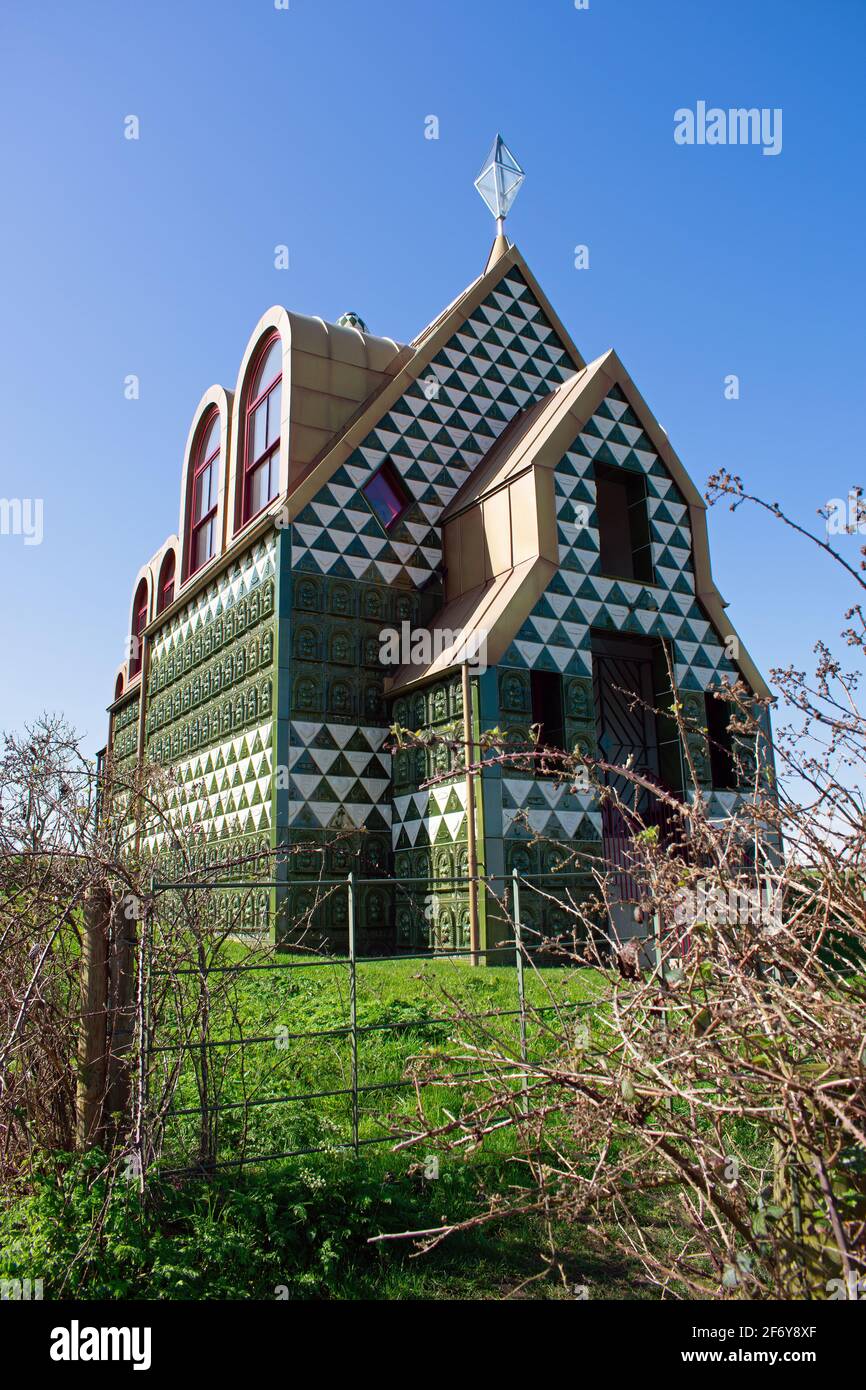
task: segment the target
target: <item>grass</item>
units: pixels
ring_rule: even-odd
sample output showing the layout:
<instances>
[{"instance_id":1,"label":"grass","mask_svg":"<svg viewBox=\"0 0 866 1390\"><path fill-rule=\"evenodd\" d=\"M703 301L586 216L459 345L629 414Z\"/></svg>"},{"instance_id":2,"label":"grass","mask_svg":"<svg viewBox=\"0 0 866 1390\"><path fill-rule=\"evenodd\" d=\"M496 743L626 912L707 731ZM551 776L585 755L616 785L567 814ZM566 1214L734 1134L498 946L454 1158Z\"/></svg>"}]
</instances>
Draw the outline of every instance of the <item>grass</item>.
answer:
<instances>
[{"instance_id":1,"label":"grass","mask_svg":"<svg viewBox=\"0 0 866 1390\"><path fill-rule=\"evenodd\" d=\"M369 1242L375 1233L427 1227L475 1213L484 1186L497 1187L520 1178L509 1162L445 1162L435 1183L407 1173L390 1155L377 1151L363 1155L315 1156L203 1181L156 1184L143 1206L135 1189L120 1185L109 1199L104 1178L97 1175L99 1158L51 1160L0 1213L0 1278L42 1278L45 1298L209 1300L213 1299L300 1300L571 1298L576 1285L587 1285L592 1298L650 1298L656 1292L623 1264L599 1250L580 1249L573 1230L561 1230L561 1270L550 1270L545 1259L546 1233L537 1219L515 1219L452 1237L435 1250L416 1256L410 1242Z\"/></svg>"},{"instance_id":2,"label":"grass","mask_svg":"<svg viewBox=\"0 0 866 1390\"><path fill-rule=\"evenodd\" d=\"M194 1162L199 1138L199 1113L175 1114L168 1122L163 1160L152 1174L144 1204L134 1183L110 1187L99 1155L48 1159L7 1198L0 1212L0 1277L43 1278L47 1297L112 1298L473 1299L573 1297L573 1285L588 1284L610 1297L633 1298L640 1281L604 1254L574 1251L574 1233L561 1233L568 1253L557 1271L545 1263L546 1232L534 1217L501 1222L454 1237L421 1257L409 1241L370 1243L373 1235L426 1228L475 1215L488 1193L524 1181L506 1133L465 1160L443 1155L434 1181L423 1174L424 1151L393 1151L393 1127L408 1124L415 1096L403 1077L410 1058L451 1050L461 1032L459 1013L484 1014L489 1037L516 1051L519 1045L515 967L472 968L455 960L366 962L358 967L359 1081L362 1089L359 1155L351 1150L351 1098L326 1094L351 1087L351 1049L348 1035L326 1036L349 1023L349 979L346 965L293 964L258 945L222 945L212 963L225 969L210 976L208 1074L212 1101L232 1107L218 1113L215 1151L221 1164L293 1148L325 1148L311 1155L216 1169L208 1180L166 1177L167 1170ZM528 971L527 1000L539 1008L590 1002L597 990L591 972ZM180 1037L198 996L198 977L186 976L166 994L154 1042L161 1047ZM200 1075L187 1051L173 1111L197 1111ZM528 1045L536 1055L550 1045L542 1015L530 1019ZM433 1115L460 1103L452 1090L427 1095ZM153 1054L160 1067L177 1055L170 1051Z\"/></svg>"},{"instance_id":3,"label":"grass","mask_svg":"<svg viewBox=\"0 0 866 1390\"><path fill-rule=\"evenodd\" d=\"M218 963L226 972L210 975L208 1068L208 1104L226 1107L212 1113L215 1125L214 1150L218 1164L298 1149L335 1148L352 1144L352 1056L348 966L274 957L261 948L231 942L220 948ZM486 1038L519 1056L518 993L515 967L495 966L476 969L458 960L365 962L357 968L359 1138L363 1147L392 1139L395 1128L406 1125L415 1107L414 1090L406 1081L406 1068L412 1058L452 1053L466 1031L460 1024L460 1012L480 1016ZM597 979L590 971L527 971L526 994L530 1010L527 1048L536 1057L549 1048L553 1007L564 1007L572 1017L598 993ZM202 1065L197 1032L186 1050L182 1075L166 1130L163 1167L182 1167L195 1160L199 1141ZM199 995L197 978L185 977L187 989L172 992L154 1041L170 1051L156 1054L162 1067L176 1056L171 1044L183 1036ZM455 1091L432 1087L424 1093L428 1116L442 1116L455 1105ZM469 1080L462 1101L470 1105L474 1088ZM474 1068L469 1055L464 1070Z\"/></svg>"},{"instance_id":4,"label":"grass","mask_svg":"<svg viewBox=\"0 0 866 1390\"><path fill-rule=\"evenodd\" d=\"M215 948L207 981L207 1092L217 1161L206 1177L193 1175L201 1140L201 1048L185 1049L160 1157L149 1173L144 1201L136 1183L110 1183L102 1156L52 1156L0 1199L0 1278L43 1279L46 1297L137 1299L563 1299L585 1285L592 1299L657 1298L659 1289L577 1226L554 1229L557 1264L548 1263L550 1233L538 1218L520 1215L459 1234L421 1255L409 1240L372 1242L375 1235L426 1229L474 1217L494 1194L517 1190L528 1179L507 1127L488 1137L482 1149L464 1156L441 1153L435 1179L423 1173L430 1142L395 1151L395 1136L411 1130L416 1099L405 1070L414 1058L457 1054L470 1029L460 1014L479 1016L490 1043L519 1056L517 970L504 964L474 969L464 960L365 961L357 967L361 1151L352 1149L350 1006L348 965L275 954L262 943L229 941ZM537 1059L553 1047L555 1015L595 1025L602 1016L603 981L589 969L527 969L528 1053ZM155 1046L151 1098L159 1095L159 1071L176 1060L178 1039L199 1041L196 1007L201 1003L201 978L194 972L172 979L155 977ZM424 1092L427 1119L440 1120L471 1105L476 1088L471 1078L459 1091L429 1085ZM752 1126L731 1124L731 1151L747 1162L765 1161ZM662 1196L646 1203L645 1223L666 1231L677 1215ZM314 1150L287 1158L286 1150Z\"/></svg>"},{"instance_id":5,"label":"grass","mask_svg":"<svg viewBox=\"0 0 866 1390\"><path fill-rule=\"evenodd\" d=\"M197 1112L169 1117L162 1160L150 1176L144 1202L135 1183L110 1184L100 1155L46 1159L0 1205L0 1277L43 1278L46 1297L198 1299L477 1299L574 1297L574 1285L589 1285L592 1297L634 1298L655 1293L633 1272L600 1250L582 1246L574 1230L561 1230L561 1267L548 1266L548 1233L534 1217L514 1218L454 1236L430 1253L418 1255L410 1241L371 1243L370 1236L428 1228L474 1216L490 1194L525 1181L508 1132L495 1136L482 1152L462 1158L441 1154L436 1179L423 1176L425 1148L393 1151L393 1127L406 1128L416 1101L403 1076L410 1058L452 1050L461 1033L459 1013L487 1014L488 1034L516 1052L519 1045L516 971L507 965L475 969L457 960L366 962L358 967L359 1079L362 1090L359 1155L351 1151L351 1097L325 1094L351 1086L351 1050L348 1036L325 1036L349 1023L349 980L345 964L291 969L261 946L230 942L220 948L215 963L229 969L211 976L208 1065L211 1100L233 1107L218 1113L215 1150L221 1164L296 1148L325 1149L314 1154L215 1169L208 1179L171 1177L170 1170L195 1161L200 1134ZM589 971L527 971L527 999L536 1008L590 1004L599 982ZM197 977L187 976L163 999L164 1013L153 1041L163 1046L179 1037L198 992ZM199 1082L191 1053L186 1053L173 1111L197 1111ZM434 1087L426 1097L433 1116L471 1101L472 1085L462 1095ZM551 1046L543 1015L530 1016L527 1041L534 1056ZM177 1054L154 1053L160 1068Z\"/></svg>"}]
</instances>

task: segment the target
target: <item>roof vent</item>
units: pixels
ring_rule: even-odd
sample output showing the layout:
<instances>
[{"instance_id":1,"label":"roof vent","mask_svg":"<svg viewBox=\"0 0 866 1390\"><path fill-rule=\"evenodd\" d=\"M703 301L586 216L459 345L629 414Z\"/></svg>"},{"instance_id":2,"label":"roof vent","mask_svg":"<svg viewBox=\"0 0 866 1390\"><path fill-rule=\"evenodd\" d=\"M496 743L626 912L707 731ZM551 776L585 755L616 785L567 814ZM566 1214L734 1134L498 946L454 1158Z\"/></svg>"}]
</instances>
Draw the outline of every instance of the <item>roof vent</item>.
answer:
<instances>
[{"instance_id":1,"label":"roof vent","mask_svg":"<svg viewBox=\"0 0 866 1390\"><path fill-rule=\"evenodd\" d=\"M354 311L348 311L337 318L337 325L343 327L354 328L363 333L367 333L368 329L366 324L359 314Z\"/></svg>"}]
</instances>

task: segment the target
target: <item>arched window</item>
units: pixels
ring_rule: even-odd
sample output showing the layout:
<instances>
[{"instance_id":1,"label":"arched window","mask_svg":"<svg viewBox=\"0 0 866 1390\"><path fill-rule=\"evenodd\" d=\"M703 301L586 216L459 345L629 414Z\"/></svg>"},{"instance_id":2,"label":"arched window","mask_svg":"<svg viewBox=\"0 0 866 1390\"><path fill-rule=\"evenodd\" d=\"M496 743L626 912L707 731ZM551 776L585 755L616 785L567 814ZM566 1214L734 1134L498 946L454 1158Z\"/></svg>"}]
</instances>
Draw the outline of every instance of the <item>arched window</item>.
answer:
<instances>
[{"instance_id":1,"label":"arched window","mask_svg":"<svg viewBox=\"0 0 866 1390\"><path fill-rule=\"evenodd\" d=\"M266 340L260 351L247 396L245 421L243 499L241 513L242 524L256 515L277 495L279 479L279 459L282 369L282 345L279 336L275 334Z\"/></svg>"},{"instance_id":2,"label":"arched window","mask_svg":"<svg viewBox=\"0 0 866 1390\"><path fill-rule=\"evenodd\" d=\"M119 673L116 680L114 699L117 700L122 696L124 687L123 674Z\"/></svg>"},{"instance_id":3,"label":"arched window","mask_svg":"<svg viewBox=\"0 0 866 1390\"><path fill-rule=\"evenodd\" d=\"M147 581L143 578L140 582L136 591L133 608L130 649L129 672L130 680L141 672L142 657L142 638L144 630L147 625L148 613L148 604Z\"/></svg>"},{"instance_id":4,"label":"arched window","mask_svg":"<svg viewBox=\"0 0 866 1390\"><path fill-rule=\"evenodd\" d=\"M214 555L216 548L216 521L218 498L219 457L221 444L219 411L215 410L206 416L201 429L195 456L190 494L190 507L188 527L189 542L186 574L192 575Z\"/></svg>"},{"instance_id":5,"label":"arched window","mask_svg":"<svg viewBox=\"0 0 866 1390\"><path fill-rule=\"evenodd\" d=\"M175 579L175 557L174 550L172 549L166 553L160 569L157 601L157 613L162 613L172 602L174 597Z\"/></svg>"}]
</instances>

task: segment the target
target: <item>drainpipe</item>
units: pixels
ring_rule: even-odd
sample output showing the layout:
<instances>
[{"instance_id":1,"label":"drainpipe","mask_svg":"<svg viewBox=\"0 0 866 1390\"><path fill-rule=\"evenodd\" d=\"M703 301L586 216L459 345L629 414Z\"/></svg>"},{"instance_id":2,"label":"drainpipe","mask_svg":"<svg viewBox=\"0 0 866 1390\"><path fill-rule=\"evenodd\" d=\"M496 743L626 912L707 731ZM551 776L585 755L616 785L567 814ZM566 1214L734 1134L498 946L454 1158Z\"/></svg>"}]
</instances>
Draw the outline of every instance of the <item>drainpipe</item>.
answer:
<instances>
[{"instance_id":1,"label":"drainpipe","mask_svg":"<svg viewBox=\"0 0 866 1390\"><path fill-rule=\"evenodd\" d=\"M135 793L135 854L137 859L140 851L141 835L141 817L143 812L141 782L145 755L147 699L147 683L149 679L150 651L150 643L147 637L142 635L141 671L139 692L140 698L137 739L136 774L137 787Z\"/></svg>"},{"instance_id":2,"label":"drainpipe","mask_svg":"<svg viewBox=\"0 0 866 1390\"><path fill-rule=\"evenodd\" d=\"M462 664L462 686L464 757L466 772L466 805L467 827L469 919L470 939L470 963L478 966L480 959L480 947L477 890L477 856L474 777L471 768L474 761L470 683L468 661Z\"/></svg>"}]
</instances>

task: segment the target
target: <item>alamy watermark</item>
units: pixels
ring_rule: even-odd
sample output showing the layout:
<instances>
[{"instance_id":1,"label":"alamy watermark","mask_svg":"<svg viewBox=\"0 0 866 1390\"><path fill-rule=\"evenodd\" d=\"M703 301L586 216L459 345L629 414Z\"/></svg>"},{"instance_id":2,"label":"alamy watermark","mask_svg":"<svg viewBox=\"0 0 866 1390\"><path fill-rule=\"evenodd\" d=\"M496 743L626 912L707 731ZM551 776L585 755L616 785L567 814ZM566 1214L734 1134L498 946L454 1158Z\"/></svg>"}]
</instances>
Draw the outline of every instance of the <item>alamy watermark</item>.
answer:
<instances>
[{"instance_id":1,"label":"alamy watermark","mask_svg":"<svg viewBox=\"0 0 866 1390\"><path fill-rule=\"evenodd\" d=\"M151 1351L152 1331L150 1327L128 1326L81 1326L79 1320L73 1318L69 1326L58 1326L51 1330L50 1360L57 1362L130 1362L134 1371L147 1370L151 1365Z\"/></svg>"},{"instance_id":2,"label":"alamy watermark","mask_svg":"<svg viewBox=\"0 0 866 1390\"><path fill-rule=\"evenodd\" d=\"M831 1279L827 1282L826 1287L829 1301L847 1300L852 1301L866 1301L866 1277L858 1276L854 1271L850 1271L845 1278L839 1277Z\"/></svg>"},{"instance_id":3,"label":"alamy watermark","mask_svg":"<svg viewBox=\"0 0 866 1390\"><path fill-rule=\"evenodd\" d=\"M866 534L866 505L860 488L856 487L849 490L847 499L837 498L829 499L822 512L825 518L827 535L858 534Z\"/></svg>"},{"instance_id":4,"label":"alamy watermark","mask_svg":"<svg viewBox=\"0 0 866 1390\"><path fill-rule=\"evenodd\" d=\"M696 887L683 890L676 898L674 906L674 921L679 925L688 927L692 922L701 921L710 926L722 925L735 926L759 925L772 935L783 927L781 896L770 888L734 884L727 888L707 881L699 881Z\"/></svg>"},{"instance_id":5,"label":"alamy watermark","mask_svg":"<svg viewBox=\"0 0 866 1390\"><path fill-rule=\"evenodd\" d=\"M18 1278L2 1278L0 1282L0 1301L41 1301L44 1297L44 1283L42 1279Z\"/></svg>"},{"instance_id":6,"label":"alamy watermark","mask_svg":"<svg viewBox=\"0 0 866 1390\"><path fill-rule=\"evenodd\" d=\"M782 152L782 108L728 108L709 107L705 101L699 100L694 108L678 108L674 114L674 142L681 145L761 145L763 156L775 156Z\"/></svg>"},{"instance_id":7,"label":"alamy watermark","mask_svg":"<svg viewBox=\"0 0 866 1390\"><path fill-rule=\"evenodd\" d=\"M487 669L487 629L478 629L466 634L462 630L414 628L404 619L399 629L392 627L383 628L380 632L379 660L383 665L395 667L414 665L429 666L446 652L449 652L449 665L467 663L473 674L482 675Z\"/></svg>"},{"instance_id":8,"label":"alamy watermark","mask_svg":"<svg viewBox=\"0 0 866 1390\"><path fill-rule=\"evenodd\" d=\"M25 545L40 545L43 539L43 518L44 506L42 498L0 498L0 536L22 536Z\"/></svg>"}]
</instances>

